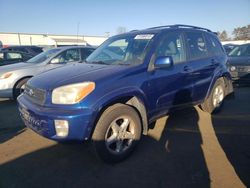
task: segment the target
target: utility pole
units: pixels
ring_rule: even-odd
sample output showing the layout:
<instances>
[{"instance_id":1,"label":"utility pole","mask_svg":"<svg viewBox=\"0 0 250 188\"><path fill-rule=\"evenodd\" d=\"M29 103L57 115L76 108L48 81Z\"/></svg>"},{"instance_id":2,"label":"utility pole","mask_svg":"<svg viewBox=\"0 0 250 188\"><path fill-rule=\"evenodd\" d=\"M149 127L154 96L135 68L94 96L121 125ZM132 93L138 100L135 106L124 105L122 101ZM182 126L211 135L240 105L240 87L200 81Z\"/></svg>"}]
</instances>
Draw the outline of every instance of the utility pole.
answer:
<instances>
[{"instance_id":1,"label":"utility pole","mask_svg":"<svg viewBox=\"0 0 250 188\"><path fill-rule=\"evenodd\" d=\"M80 22L77 22L77 46L78 44L78 40L79 28Z\"/></svg>"},{"instance_id":2,"label":"utility pole","mask_svg":"<svg viewBox=\"0 0 250 188\"><path fill-rule=\"evenodd\" d=\"M21 42L20 33L18 33L19 45L21 45Z\"/></svg>"}]
</instances>

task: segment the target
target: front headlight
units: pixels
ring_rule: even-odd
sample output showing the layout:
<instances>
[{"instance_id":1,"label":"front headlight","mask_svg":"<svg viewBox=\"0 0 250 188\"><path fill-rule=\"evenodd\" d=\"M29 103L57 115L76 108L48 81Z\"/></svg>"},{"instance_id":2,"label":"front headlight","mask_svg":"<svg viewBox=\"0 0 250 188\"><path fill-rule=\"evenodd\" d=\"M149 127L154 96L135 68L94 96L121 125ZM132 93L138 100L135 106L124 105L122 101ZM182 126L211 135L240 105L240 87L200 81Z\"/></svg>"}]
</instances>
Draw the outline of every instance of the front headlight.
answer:
<instances>
[{"instance_id":1,"label":"front headlight","mask_svg":"<svg viewBox=\"0 0 250 188\"><path fill-rule=\"evenodd\" d=\"M235 71L236 69L236 67L235 66L231 66L230 69L230 71Z\"/></svg>"},{"instance_id":2,"label":"front headlight","mask_svg":"<svg viewBox=\"0 0 250 188\"><path fill-rule=\"evenodd\" d=\"M6 79L12 76L14 74L11 72L6 72L8 73L4 73L0 78L1 79Z\"/></svg>"},{"instance_id":3,"label":"front headlight","mask_svg":"<svg viewBox=\"0 0 250 188\"><path fill-rule=\"evenodd\" d=\"M79 102L92 92L95 88L95 83L93 82L84 82L82 83L72 84L60 87L57 88L52 91L52 103L55 104L75 104Z\"/></svg>"}]
</instances>

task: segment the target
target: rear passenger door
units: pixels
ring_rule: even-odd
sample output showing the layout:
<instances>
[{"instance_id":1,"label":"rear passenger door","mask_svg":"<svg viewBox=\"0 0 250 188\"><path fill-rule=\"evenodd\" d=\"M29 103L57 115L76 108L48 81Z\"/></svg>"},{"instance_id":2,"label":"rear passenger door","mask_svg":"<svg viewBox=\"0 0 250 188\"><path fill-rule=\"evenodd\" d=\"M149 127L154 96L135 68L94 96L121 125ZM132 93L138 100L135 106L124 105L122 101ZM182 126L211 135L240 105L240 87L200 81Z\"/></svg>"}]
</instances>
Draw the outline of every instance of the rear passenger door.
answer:
<instances>
[{"instance_id":1,"label":"rear passenger door","mask_svg":"<svg viewBox=\"0 0 250 188\"><path fill-rule=\"evenodd\" d=\"M189 31L185 32L185 37L186 45L188 49L188 60L190 76L189 78L192 80L193 86L193 91L192 98L194 103L195 103L199 102L205 98L208 89L211 81L214 69L214 68L212 64L212 58L210 57L209 56L207 44L206 42L204 33L199 31Z\"/></svg>"}]
</instances>

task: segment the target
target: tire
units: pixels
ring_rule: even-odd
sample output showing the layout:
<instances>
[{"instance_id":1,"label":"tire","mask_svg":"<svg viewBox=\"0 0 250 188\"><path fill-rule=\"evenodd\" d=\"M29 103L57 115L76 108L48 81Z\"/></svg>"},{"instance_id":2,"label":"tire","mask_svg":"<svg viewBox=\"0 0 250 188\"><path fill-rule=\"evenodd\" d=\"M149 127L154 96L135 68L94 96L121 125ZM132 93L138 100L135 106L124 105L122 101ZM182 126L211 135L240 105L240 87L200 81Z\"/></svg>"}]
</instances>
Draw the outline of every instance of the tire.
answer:
<instances>
[{"instance_id":1,"label":"tire","mask_svg":"<svg viewBox=\"0 0 250 188\"><path fill-rule=\"evenodd\" d=\"M131 107L127 105L121 104L115 104L115 105L108 107L102 114L97 123L94 131L92 136L92 140L96 154L106 163L114 163L122 161L130 155L139 141L142 133L142 129L141 122L140 118L136 110Z\"/></svg>"},{"instance_id":2,"label":"tire","mask_svg":"<svg viewBox=\"0 0 250 188\"><path fill-rule=\"evenodd\" d=\"M16 100L19 95L24 91L24 87L27 82L30 78L26 78L24 79L23 79L17 82L13 89L13 99Z\"/></svg>"},{"instance_id":3,"label":"tire","mask_svg":"<svg viewBox=\"0 0 250 188\"><path fill-rule=\"evenodd\" d=\"M218 79L215 83L211 92L209 96L200 106L202 110L207 112L211 114L219 112L223 104L224 99L226 94L225 89L225 85L223 79Z\"/></svg>"}]
</instances>

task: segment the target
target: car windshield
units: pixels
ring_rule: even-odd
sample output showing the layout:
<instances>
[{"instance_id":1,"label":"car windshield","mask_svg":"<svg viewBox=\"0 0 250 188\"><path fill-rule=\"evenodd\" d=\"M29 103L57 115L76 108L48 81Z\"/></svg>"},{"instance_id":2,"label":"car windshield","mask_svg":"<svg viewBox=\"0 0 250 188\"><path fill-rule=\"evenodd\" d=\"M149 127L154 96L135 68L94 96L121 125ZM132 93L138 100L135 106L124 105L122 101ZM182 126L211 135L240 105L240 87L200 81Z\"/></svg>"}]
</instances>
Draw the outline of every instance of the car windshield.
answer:
<instances>
[{"instance_id":1,"label":"car windshield","mask_svg":"<svg viewBox=\"0 0 250 188\"><path fill-rule=\"evenodd\" d=\"M41 53L27 61L27 63L40 63L48 59L58 52L59 51L61 50L59 49L52 49Z\"/></svg>"},{"instance_id":2,"label":"car windshield","mask_svg":"<svg viewBox=\"0 0 250 188\"><path fill-rule=\"evenodd\" d=\"M86 59L86 63L98 64L115 65L130 65L141 64L143 61L148 47L151 40L154 36L154 34L139 34L137 35L130 35L110 38L96 50Z\"/></svg>"},{"instance_id":3,"label":"car windshield","mask_svg":"<svg viewBox=\"0 0 250 188\"><path fill-rule=\"evenodd\" d=\"M250 44L246 45L241 45L234 48L229 54L229 56L233 56L231 57L235 56L237 57L246 56L250 56Z\"/></svg>"}]
</instances>

